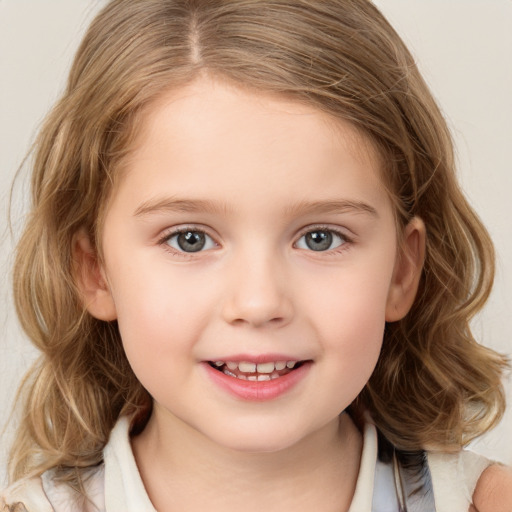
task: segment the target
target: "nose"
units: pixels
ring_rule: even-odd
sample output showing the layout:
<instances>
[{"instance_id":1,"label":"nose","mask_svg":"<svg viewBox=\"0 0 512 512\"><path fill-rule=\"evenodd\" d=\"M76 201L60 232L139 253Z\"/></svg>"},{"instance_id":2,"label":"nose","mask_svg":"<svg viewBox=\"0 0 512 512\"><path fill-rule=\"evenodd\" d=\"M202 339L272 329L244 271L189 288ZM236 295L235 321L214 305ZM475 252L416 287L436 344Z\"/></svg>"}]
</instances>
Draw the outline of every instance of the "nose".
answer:
<instances>
[{"instance_id":1,"label":"nose","mask_svg":"<svg viewBox=\"0 0 512 512\"><path fill-rule=\"evenodd\" d=\"M264 254L260 253L244 257L240 257L232 261L229 269L228 288L224 297L222 312L225 321L233 325L246 325L254 327L280 327L289 323L293 317L294 311L291 292L291 285L284 271L284 264L270 254Z\"/></svg>"}]
</instances>

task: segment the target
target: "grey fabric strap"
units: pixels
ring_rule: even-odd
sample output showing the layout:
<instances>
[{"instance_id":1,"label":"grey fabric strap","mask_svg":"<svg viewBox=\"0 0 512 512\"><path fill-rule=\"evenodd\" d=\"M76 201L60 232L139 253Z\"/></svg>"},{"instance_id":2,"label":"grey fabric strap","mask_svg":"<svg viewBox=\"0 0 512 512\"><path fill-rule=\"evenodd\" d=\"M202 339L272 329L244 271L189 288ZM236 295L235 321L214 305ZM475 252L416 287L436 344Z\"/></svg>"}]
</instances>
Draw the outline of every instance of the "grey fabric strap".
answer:
<instances>
[{"instance_id":1,"label":"grey fabric strap","mask_svg":"<svg viewBox=\"0 0 512 512\"><path fill-rule=\"evenodd\" d=\"M395 480L396 484L398 500L400 504L400 512L436 512L431 475L428 465L426 455L422 453L417 455L422 459L419 465L415 467L409 467L401 461L399 456L394 457Z\"/></svg>"},{"instance_id":2,"label":"grey fabric strap","mask_svg":"<svg viewBox=\"0 0 512 512\"><path fill-rule=\"evenodd\" d=\"M379 432L378 454L379 464L385 469L375 473L376 477L387 481L374 481L374 495L372 512L376 512L396 510L396 512L436 512L432 481L426 453L422 451L412 452L406 452L398 450ZM393 480L397 499L393 501L393 505L380 502L383 496L376 496L377 489L381 489L385 486L389 489Z\"/></svg>"}]
</instances>

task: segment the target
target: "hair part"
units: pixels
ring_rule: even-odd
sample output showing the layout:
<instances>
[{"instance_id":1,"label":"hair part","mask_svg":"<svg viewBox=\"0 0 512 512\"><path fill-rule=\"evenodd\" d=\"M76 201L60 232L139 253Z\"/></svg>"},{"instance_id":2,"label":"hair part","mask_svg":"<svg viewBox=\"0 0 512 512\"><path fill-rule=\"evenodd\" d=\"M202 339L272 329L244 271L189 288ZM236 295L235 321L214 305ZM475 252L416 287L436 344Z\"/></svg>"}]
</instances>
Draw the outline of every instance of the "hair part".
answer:
<instances>
[{"instance_id":1,"label":"hair part","mask_svg":"<svg viewBox=\"0 0 512 512\"><path fill-rule=\"evenodd\" d=\"M24 414L10 460L10 479L56 467L63 469L98 465L112 426L121 414L134 414L141 429L151 412L151 398L134 376L125 356L116 322L101 322L85 312L75 281L72 243L78 229L86 229L101 259L101 228L106 206L135 140L146 109L164 92L190 83L203 72L243 87L293 98L349 122L368 138L382 157L384 182L393 200L399 233L415 215L422 218L427 228L426 262L417 298L410 313L403 320L386 326L381 357L367 386L353 404L354 411L369 410L376 424L397 447L409 450L431 447L455 450L493 426L504 412L504 392L499 378L507 364L505 358L475 342L468 323L485 302L492 286L494 254L489 236L461 192L455 177L452 141L446 124L404 43L372 3L366 0L243 0L228 2L213 0L113 0L94 19L76 55L64 95L47 118L37 140L32 180L32 209L18 246L14 271L14 299L22 326L42 355L23 384Z\"/></svg>"}]
</instances>

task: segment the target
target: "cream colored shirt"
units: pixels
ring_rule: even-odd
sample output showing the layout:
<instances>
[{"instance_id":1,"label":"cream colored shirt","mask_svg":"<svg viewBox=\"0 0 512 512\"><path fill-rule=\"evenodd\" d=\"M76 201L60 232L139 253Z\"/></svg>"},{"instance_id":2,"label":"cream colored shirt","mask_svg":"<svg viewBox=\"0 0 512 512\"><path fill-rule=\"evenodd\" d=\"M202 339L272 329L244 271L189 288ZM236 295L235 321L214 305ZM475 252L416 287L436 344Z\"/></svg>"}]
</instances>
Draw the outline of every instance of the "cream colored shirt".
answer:
<instances>
[{"instance_id":1,"label":"cream colored shirt","mask_svg":"<svg viewBox=\"0 0 512 512\"><path fill-rule=\"evenodd\" d=\"M85 484L86 490L91 502L85 505L77 504L77 494L66 485L55 482L52 470L45 472L42 476L18 481L0 495L0 512L94 512L156 512L146 492L132 452L129 437L129 418L121 418L116 425L104 450L104 463L93 469ZM472 496L480 475L491 463L485 458L469 451L462 451L457 454L427 454L433 484L436 512L467 512L472 501ZM377 436L375 427L368 423L365 428L362 458L355 492L349 512L398 512L398 502L396 497L394 477L377 459Z\"/></svg>"}]
</instances>

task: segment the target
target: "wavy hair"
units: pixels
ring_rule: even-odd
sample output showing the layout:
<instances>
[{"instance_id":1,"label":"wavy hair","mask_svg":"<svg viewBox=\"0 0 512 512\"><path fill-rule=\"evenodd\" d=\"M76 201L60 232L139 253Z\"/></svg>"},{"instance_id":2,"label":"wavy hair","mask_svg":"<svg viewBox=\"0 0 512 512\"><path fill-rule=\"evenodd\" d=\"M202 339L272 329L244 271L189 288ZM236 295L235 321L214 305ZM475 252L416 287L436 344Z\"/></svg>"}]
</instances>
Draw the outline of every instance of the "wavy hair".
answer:
<instances>
[{"instance_id":1,"label":"wavy hair","mask_svg":"<svg viewBox=\"0 0 512 512\"><path fill-rule=\"evenodd\" d=\"M452 141L444 119L402 40L369 0L111 0L92 23L77 52L65 92L47 118L36 141L32 180L31 212L18 245L14 271L15 302L22 327L42 354L22 385L23 415L10 458L10 479L42 472L50 467L75 468L98 464L112 427L121 413L134 415L142 429L151 409L151 398L136 379L124 354L116 322L101 322L84 311L74 278L72 243L77 231L86 229L101 256L100 238L103 210L116 181L120 164L130 149L145 109L165 91L188 84L203 72L255 90L284 95L354 124L374 145L382 156L384 181L394 204L399 232L413 216L421 217L427 226L426 260L420 286L413 308L403 320L386 326L381 357L369 382L353 404L354 411L368 410L379 428L398 448L414 450L424 448L457 449L493 426L504 412L504 394L500 379L507 362L505 358L475 342L468 323L489 296L494 272L493 246L486 231L461 192L455 176Z\"/></svg>"}]
</instances>

